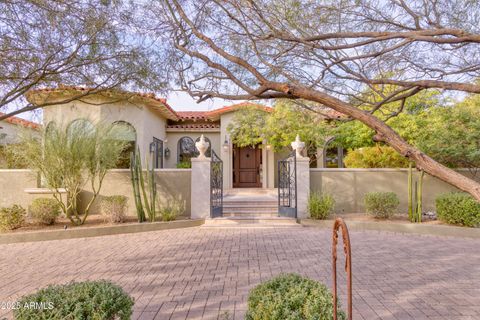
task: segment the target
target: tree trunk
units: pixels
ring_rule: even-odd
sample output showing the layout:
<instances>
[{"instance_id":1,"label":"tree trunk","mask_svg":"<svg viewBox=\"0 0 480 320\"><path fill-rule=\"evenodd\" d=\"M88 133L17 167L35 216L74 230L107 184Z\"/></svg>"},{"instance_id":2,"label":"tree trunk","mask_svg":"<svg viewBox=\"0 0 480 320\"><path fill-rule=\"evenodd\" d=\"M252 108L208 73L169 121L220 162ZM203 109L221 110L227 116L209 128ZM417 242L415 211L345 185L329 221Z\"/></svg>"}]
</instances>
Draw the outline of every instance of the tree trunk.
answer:
<instances>
[{"instance_id":1,"label":"tree trunk","mask_svg":"<svg viewBox=\"0 0 480 320\"><path fill-rule=\"evenodd\" d=\"M382 121L373 115L365 111L350 105L336 98L326 94L301 85L271 82L266 84L275 91L287 93L295 97L320 103L328 107L362 122L376 132L376 139L385 142L401 154L406 157L415 162L418 169L423 170L429 174L442 180L464 191L469 193L480 202L480 184L455 171L444 166L409 144L402 138L390 127Z\"/></svg>"}]
</instances>

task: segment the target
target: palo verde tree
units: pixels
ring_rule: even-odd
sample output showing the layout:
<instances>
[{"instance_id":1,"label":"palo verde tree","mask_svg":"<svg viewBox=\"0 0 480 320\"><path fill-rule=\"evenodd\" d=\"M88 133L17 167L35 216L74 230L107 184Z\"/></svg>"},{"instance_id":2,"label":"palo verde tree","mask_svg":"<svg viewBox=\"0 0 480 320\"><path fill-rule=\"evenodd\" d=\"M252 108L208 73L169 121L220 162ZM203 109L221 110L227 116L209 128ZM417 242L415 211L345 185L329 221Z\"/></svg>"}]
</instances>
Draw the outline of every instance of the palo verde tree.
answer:
<instances>
[{"instance_id":1,"label":"palo verde tree","mask_svg":"<svg viewBox=\"0 0 480 320\"><path fill-rule=\"evenodd\" d=\"M419 1L387 0L383 1L365 0L320 1L302 0L281 1L273 0L189 1L175 0L164 0L146 4L149 15L142 19L152 34L173 45L169 60L177 71L177 79L182 88L201 101L214 97L236 100L286 98L316 102L360 121L375 131L374 140L384 142L415 163L418 168L471 194L480 201L480 184L442 165L406 141L377 115L386 103L399 101L398 110L391 112L393 116L401 113L408 99L429 88L445 91L458 91L476 94L480 93L480 85L473 80L480 76L480 3L472 0L433 0ZM365 88L390 84L396 89L375 103L361 98Z\"/></svg>"},{"instance_id":2,"label":"palo verde tree","mask_svg":"<svg viewBox=\"0 0 480 320\"><path fill-rule=\"evenodd\" d=\"M118 138L128 132L128 128L118 125L106 125L101 123L94 125L87 121L73 121L69 126L58 126L51 124L42 132L43 140L27 132L22 136L22 148L15 148L16 156L26 162L28 167L39 173L43 180L46 187L50 189L65 215L76 225L80 225L84 223L88 216L92 205L100 193L104 179L108 169L114 168L121 156L123 150L128 146L128 142ZM93 194L82 210L78 205L78 197L80 193L87 186ZM66 192L66 196L63 195L63 188Z\"/></svg>"},{"instance_id":3,"label":"palo verde tree","mask_svg":"<svg viewBox=\"0 0 480 320\"><path fill-rule=\"evenodd\" d=\"M139 34L132 38L132 30L129 26L134 17L130 3L123 1L72 0L52 1L21 0L23 1L0 1L0 110L7 114L0 113L0 120L22 112L34 110L52 104L47 102L35 104L28 103L23 96L30 90L43 87L72 86L85 86L87 90L78 91L76 95L54 103L65 103L83 98L87 95L115 88L131 89L136 88L160 90L164 87L162 64L157 62L155 53L150 50L146 39Z\"/></svg>"}]
</instances>

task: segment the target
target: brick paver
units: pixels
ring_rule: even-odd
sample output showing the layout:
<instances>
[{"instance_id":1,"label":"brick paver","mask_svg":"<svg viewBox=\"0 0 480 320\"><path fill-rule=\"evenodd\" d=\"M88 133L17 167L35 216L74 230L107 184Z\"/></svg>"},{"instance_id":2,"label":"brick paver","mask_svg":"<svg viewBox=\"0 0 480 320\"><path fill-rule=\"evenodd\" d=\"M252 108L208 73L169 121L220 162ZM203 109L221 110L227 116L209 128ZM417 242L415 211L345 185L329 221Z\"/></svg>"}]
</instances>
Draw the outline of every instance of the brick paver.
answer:
<instances>
[{"instance_id":1,"label":"brick paver","mask_svg":"<svg viewBox=\"0 0 480 320\"><path fill-rule=\"evenodd\" d=\"M4 245L0 245L0 301L13 301L20 296L52 283L63 283L75 280L109 279L120 285L135 298L133 319L243 319L248 292L253 286L282 272L296 272L331 285L330 230L310 228L258 229L212 229L194 228L91 238ZM466 320L480 319L480 252L478 240L375 232L351 232L353 259L354 319L433 319ZM345 303L344 275L340 274L339 281L341 285L340 298ZM0 310L0 317L12 317L8 310Z\"/></svg>"}]
</instances>

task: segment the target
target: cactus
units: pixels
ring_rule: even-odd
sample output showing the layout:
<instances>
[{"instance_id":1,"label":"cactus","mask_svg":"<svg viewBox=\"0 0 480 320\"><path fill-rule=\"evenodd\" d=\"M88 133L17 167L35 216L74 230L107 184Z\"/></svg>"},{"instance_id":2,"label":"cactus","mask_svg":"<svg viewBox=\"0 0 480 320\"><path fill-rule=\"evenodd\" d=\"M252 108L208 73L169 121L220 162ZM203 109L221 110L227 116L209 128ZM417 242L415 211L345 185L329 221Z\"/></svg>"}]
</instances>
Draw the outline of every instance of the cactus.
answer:
<instances>
[{"instance_id":1,"label":"cactus","mask_svg":"<svg viewBox=\"0 0 480 320\"><path fill-rule=\"evenodd\" d=\"M420 177L418 183L418 187L416 195L417 199L416 212L415 216L416 222L422 222L422 196L423 182L424 172L425 171L421 170Z\"/></svg>"},{"instance_id":2,"label":"cactus","mask_svg":"<svg viewBox=\"0 0 480 320\"><path fill-rule=\"evenodd\" d=\"M138 148L136 154L132 155L131 167L132 183L134 194L138 220L139 222L143 222L147 220L145 214L146 213L150 222L154 222L156 217L155 208L155 204L157 193L154 171L153 165L151 169L147 157L146 160L147 171L145 178L141 163L140 152Z\"/></svg>"},{"instance_id":3,"label":"cactus","mask_svg":"<svg viewBox=\"0 0 480 320\"><path fill-rule=\"evenodd\" d=\"M409 221L414 222L413 213L413 177L412 166L413 166L412 162L409 162L408 181L408 215Z\"/></svg>"},{"instance_id":4,"label":"cactus","mask_svg":"<svg viewBox=\"0 0 480 320\"><path fill-rule=\"evenodd\" d=\"M146 220L145 216L145 212L143 206L140 193L140 185L139 176L141 176L141 165L139 162L139 151L137 148L137 152L131 152L130 170L131 174L132 187L134 194L135 203L137 214L138 222L143 222Z\"/></svg>"}]
</instances>

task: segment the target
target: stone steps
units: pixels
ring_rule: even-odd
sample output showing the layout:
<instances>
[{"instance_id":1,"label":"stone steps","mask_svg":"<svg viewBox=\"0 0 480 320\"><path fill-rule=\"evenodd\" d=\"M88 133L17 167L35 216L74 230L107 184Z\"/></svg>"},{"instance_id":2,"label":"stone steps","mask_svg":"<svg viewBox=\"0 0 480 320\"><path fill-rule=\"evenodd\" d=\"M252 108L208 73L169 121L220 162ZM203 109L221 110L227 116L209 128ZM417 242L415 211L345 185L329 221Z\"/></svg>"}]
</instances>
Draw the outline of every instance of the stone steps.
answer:
<instances>
[{"instance_id":1,"label":"stone steps","mask_svg":"<svg viewBox=\"0 0 480 320\"><path fill-rule=\"evenodd\" d=\"M296 219L292 218L280 217L266 217L246 216L242 217L236 216L234 217L222 217L211 219L206 219L203 227L265 227L269 228L288 227L302 227L302 225L298 224Z\"/></svg>"}]
</instances>

